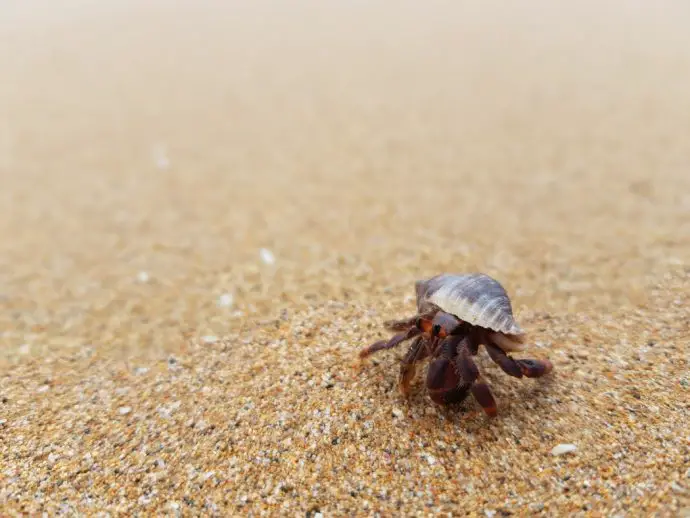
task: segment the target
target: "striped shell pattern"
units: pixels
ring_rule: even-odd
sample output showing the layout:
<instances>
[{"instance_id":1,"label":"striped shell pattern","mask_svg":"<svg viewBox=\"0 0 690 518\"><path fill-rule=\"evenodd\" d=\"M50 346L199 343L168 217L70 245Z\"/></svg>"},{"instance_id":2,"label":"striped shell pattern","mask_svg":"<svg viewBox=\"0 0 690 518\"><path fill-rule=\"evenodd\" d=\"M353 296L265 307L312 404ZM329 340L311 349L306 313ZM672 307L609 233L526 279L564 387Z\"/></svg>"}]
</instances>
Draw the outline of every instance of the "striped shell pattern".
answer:
<instances>
[{"instance_id":1,"label":"striped shell pattern","mask_svg":"<svg viewBox=\"0 0 690 518\"><path fill-rule=\"evenodd\" d=\"M477 273L459 275L441 274L424 281L417 281L416 285L417 297L417 305L420 310L425 303L430 303L468 323L518 338L525 333L514 319L511 303L505 290L499 282L485 274Z\"/></svg>"}]
</instances>

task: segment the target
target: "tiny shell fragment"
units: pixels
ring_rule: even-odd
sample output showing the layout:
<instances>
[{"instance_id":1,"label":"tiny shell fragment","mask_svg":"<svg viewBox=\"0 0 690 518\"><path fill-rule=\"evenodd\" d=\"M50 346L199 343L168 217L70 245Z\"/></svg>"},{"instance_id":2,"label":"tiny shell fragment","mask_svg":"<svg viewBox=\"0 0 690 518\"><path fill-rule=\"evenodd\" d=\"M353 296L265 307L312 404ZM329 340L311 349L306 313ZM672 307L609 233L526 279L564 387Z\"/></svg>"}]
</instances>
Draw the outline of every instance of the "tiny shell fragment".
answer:
<instances>
[{"instance_id":1,"label":"tiny shell fragment","mask_svg":"<svg viewBox=\"0 0 690 518\"><path fill-rule=\"evenodd\" d=\"M556 446L551 450L552 455L556 456L565 454L573 452L577 450L577 446L573 444L560 444Z\"/></svg>"}]
</instances>

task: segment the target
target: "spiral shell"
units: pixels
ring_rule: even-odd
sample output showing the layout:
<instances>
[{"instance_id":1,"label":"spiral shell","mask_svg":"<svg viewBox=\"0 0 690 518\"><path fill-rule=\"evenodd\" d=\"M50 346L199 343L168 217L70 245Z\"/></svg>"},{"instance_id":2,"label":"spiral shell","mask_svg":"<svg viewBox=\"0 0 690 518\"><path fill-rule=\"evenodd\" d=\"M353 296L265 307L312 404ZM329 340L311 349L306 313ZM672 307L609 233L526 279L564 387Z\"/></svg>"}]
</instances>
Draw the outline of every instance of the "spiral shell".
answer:
<instances>
[{"instance_id":1,"label":"spiral shell","mask_svg":"<svg viewBox=\"0 0 690 518\"><path fill-rule=\"evenodd\" d=\"M511 302L503 286L498 281L485 274L479 273L461 274L441 274L426 280L416 282L417 302L418 308L421 312L426 305L431 304L465 322L488 329L500 334L509 335L498 338L516 342L515 346L520 342L524 332L514 319Z\"/></svg>"}]
</instances>

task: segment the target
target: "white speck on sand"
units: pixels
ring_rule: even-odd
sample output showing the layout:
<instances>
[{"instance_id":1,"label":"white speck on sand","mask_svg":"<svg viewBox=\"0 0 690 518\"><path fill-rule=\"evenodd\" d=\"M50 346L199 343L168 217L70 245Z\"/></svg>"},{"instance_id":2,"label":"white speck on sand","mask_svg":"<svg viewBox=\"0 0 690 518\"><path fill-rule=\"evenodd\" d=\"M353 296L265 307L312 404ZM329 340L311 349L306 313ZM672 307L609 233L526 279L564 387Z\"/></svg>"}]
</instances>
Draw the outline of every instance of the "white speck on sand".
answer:
<instances>
[{"instance_id":1,"label":"white speck on sand","mask_svg":"<svg viewBox=\"0 0 690 518\"><path fill-rule=\"evenodd\" d=\"M689 492L683 487L677 483L675 482L671 482L670 486L673 492L677 494L685 494Z\"/></svg>"},{"instance_id":2,"label":"white speck on sand","mask_svg":"<svg viewBox=\"0 0 690 518\"><path fill-rule=\"evenodd\" d=\"M127 406L125 407L120 407L119 409L119 413L122 415L126 415L130 413L132 409L130 409L132 408Z\"/></svg>"},{"instance_id":3,"label":"white speck on sand","mask_svg":"<svg viewBox=\"0 0 690 518\"><path fill-rule=\"evenodd\" d=\"M162 406L158 408L158 412L161 417L165 419L171 419L173 412L177 410L181 405L181 401L177 401L167 406Z\"/></svg>"},{"instance_id":4,"label":"white speck on sand","mask_svg":"<svg viewBox=\"0 0 690 518\"><path fill-rule=\"evenodd\" d=\"M163 145L159 144L159 145L154 146L152 154L153 156L153 160L157 168L161 170L165 170L169 168L170 164L170 161L168 157L167 149Z\"/></svg>"},{"instance_id":5,"label":"white speck on sand","mask_svg":"<svg viewBox=\"0 0 690 518\"><path fill-rule=\"evenodd\" d=\"M227 293L222 295L221 295L218 300L218 305L221 307L231 307L234 301L234 298L232 294Z\"/></svg>"},{"instance_id":6,"label":"white speck on sand","mask_svg":"<svg viewBox=\"0 0 690 518\"><path fill-rule=\"evenodd\" d=\"M260 257L263 263L266 264L274 264L275 262L275 257L273 253L269 250L265 248L261 248L260 251Z\"/></svg>"},{"instance_id":7,"label":"white speck on sand","mask_svg":"<svg viewBox=\"0 0 690 518\"><path fill-rule=\"evenodd\" d=\"M150 280L150 276L147 272L143 271L140 271L137 275L137 281L141 283L146 283Z\"/></svg>"},{"instance_id":8,"label":"white speck on sand","mask_svg":"<svg viewBox=\"0 0 690 518\"><path fill-rule=\"evenodd\" d=\"M207 335L202 337L202 341L206 344L212 344L217 342L218 341L218 337L211 335Z\"/></svg>"},{"instance_id":9,"label":"white speck on sand","mask_svg":"<svg viewBox=\"0 0 690 518\"><path fill-rule=\"evenodd\" d=\"M573 452L577 450L577 446L573 444L560 444L551 449L551 454L556 456L565 454Z\"/></svg>"},{"instance_id":10,"label":"white speck on sand","mask_svg":"<svg viewBox=\"0 0 690 518\"><path fill-rule=\"evenodd\" d=\"M22 344L19 348L18 350L19 354L24 355L25 355L29 354L30 350L30 345L28 344Z\"/></svg>"}]
</instances>

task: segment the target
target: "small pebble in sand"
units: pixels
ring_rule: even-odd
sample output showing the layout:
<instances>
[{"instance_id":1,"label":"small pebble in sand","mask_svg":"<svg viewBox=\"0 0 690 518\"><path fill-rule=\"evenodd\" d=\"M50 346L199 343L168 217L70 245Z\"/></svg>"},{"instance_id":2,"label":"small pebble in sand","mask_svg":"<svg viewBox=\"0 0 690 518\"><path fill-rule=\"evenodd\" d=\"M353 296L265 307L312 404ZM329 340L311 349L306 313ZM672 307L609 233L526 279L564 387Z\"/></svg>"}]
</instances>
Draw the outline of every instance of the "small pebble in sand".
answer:
<instances>
[{"instance_id":1,"label":"small pebble in sand","mask_svg":"<svg viewBox=\"0 0 690 518\"><path fill-rule=\"evenodd\" d=\"M671 482L670 486L673 492L677 493L678 494L685 494L689 492L683 487L677 483L675 482Z\"/></svg>"},{"instance_id":2,"label":"small pebble in sand","mask_svg":"<svg viewBox=\"0 0 690 518\"><path fill-rule=\"evenodd\" d=\"M207 335L202 337L202 341L206 344L213 344L217 342L218 341L218 337L211 335Z\"/></svg>"},{"instance_id":3,"label":"small pebble in sand","mask_svg":"<svg viewBox=\"0 0 690 518\"><path fill-rule=\"evenodd\" d=\"M141 283L146 283L150 280L150 276L147 272L143 271L140 271L137 275L137 281Z\"/></svg>"},{"instance_id":4,"label":"small pebble in sand","mask_svg":"<svg viewBox=\"0 0 690 518\"><path fill-rule=\"evenodd\" d=\"M163 406L158 408L158 412L161 417L165 419L171 419L173 412L177 410L181 405L181 401L177 401L167 406Z\"/></svg>"},{"instance_id":5,"label":"small pebble in sand","mask_svg":"<svg viewBox=\"0 0 690 518\"><path fill-rule=\"evenodd\" d=\"M263 263L266 264L274 264L275 262L275 258L272 252L266 248L262 248L261 250L260 248L260 257Z\"/></svg>"},{"instance_id":6,"label":"small pebble in sand","mask_svg":"<svg viewBox=\"0 0 690 518\"><path fill-rule=\"evenodd\" d=\"M119 409L119 413L122 415L126 415L130 413L132 409L130 408L132 407L120 407Z\"/></svg>"},{"instance_id":7,"label":"small pebble in sand","mask_svg":"<svg viewBox=\"0 0 690 518\"><path fill-rule=\"evenodd\" d=\"M174 356L170 355L168 358L167 362L168 366L168 369L173 371L177 370L181 367L178 363L178 361Z\"/></svg>"},{"instance_id":8,"label":"small pebble in sand","mask_svg":"<svg viewBox=\"0 0 690 518\"><path fill-rule=\"evenodd\" d=\"M42 393L48 391L50 387L48 386L50 385L44 384L46 385L39 386L37 390L37 392Z\"/></svg>"},{"instance_id":9,"label":"small pebble in sand","mask_svg":"<svg viewBox=\"0 0 690 518\"><path fill-rule=\"evenodd\" d=\"M29 354L30 350L30 345L28 344L22 344L19 348L18 350L19 354L24 355L25 355Z\"/></svg>"},{"instance_id":10,"label":"small pebble in sand","mask_svg":"<svg viewBox=\"0 0 690 518\"><path fill-rule=\"evenodd\" d=\"M218 305L221 307L231 307L234 301L234 298L232 294L227 293L222 295L221 295L218 300Z\"/></svg>"},{"instance_id":11,"label":"small pebble in sand","mask_svg":"<svg viewBox=\"0 0 690 518\"><path fill-rule=\"evenodd\" d=\"M551 450L552 455L557 456L573 452L577 450L577 446L573 444L560 444L556 446Z\"/></svg>"}]
</instances>

